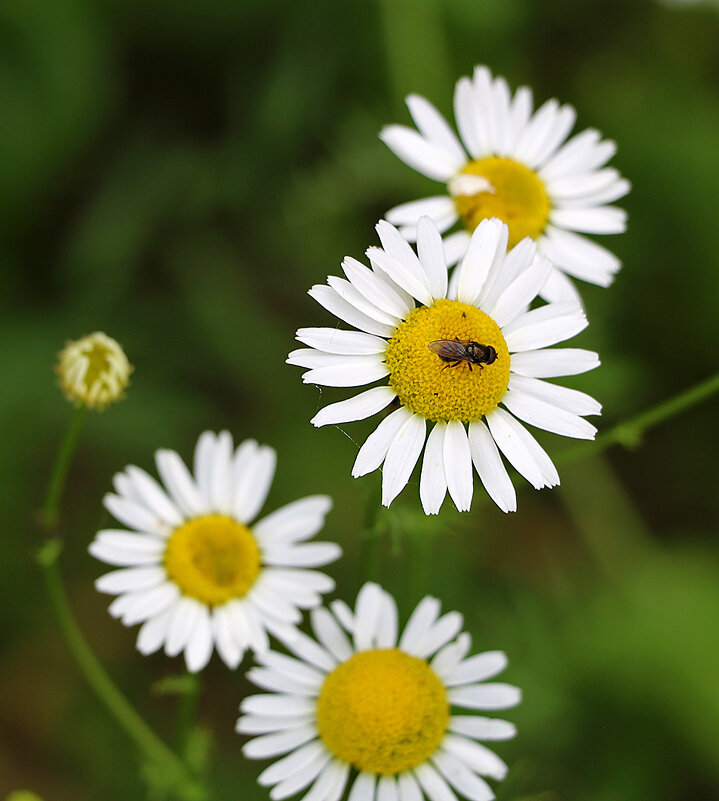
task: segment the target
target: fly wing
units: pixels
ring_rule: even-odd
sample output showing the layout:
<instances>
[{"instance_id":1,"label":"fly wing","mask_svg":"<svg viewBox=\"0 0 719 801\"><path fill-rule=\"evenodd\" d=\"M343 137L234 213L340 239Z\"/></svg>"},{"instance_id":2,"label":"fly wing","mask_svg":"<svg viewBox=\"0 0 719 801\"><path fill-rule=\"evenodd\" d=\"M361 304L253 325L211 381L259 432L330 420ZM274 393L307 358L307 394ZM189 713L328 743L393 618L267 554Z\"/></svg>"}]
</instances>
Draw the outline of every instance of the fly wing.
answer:
<instances>
[{"instance_id":1,"label":"fly wing","mask_svg":"<svg viewBox=\"0 0 719 801\"><path fill-rule=\"evenodd\" d=\"M451 340L436 340L428 344L429 349L436 354L443 360L448 361L463 361L468 360L468 356L466 342Z\"/></svg>"}]
</instances>

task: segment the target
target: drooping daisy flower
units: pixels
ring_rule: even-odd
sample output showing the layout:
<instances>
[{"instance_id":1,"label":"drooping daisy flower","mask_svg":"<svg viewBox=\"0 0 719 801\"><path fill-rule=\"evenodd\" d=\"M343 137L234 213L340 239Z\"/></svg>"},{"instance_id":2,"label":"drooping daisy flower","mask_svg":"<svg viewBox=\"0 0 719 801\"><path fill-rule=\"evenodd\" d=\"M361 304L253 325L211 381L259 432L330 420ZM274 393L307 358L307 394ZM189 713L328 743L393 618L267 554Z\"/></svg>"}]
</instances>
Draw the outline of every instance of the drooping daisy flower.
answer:
<instances>
[{"instance_id":1,"label":"drooping daisy flower","mask_svg":"<svg viewBox=\"0 0 719 801\"><path fill-rule=\"evenodd\" d=\"M338 801L350 780L349 801L421 801L424 796L432 801L455 800L452 788L471 801L487 801L495 797L483 776L501 780L508 771L504 761L477 740L507 740L516 734L514 725L506 721L473 714L453 714L452 707L474 710L502 710L520 703L520 690L505 683L482 683L502 672L508 661L499 650L467 657L472 642L468 633L461 633L462 615L453 611L440 617L440 601L428 596L419 603L398 640L397 607L392 597L375 584L366 583L358 595L355 613L339 601L332 604L333 614L321 607L311 611L311 622L317 642L305 635L287 645L299 659L270 651L258 658L262 666L247 673L252 682L272 693L247 697L242 703L237 732L258 735L244 746L244 754L251 758L270 758L286 754L259 775L259 784L271 786L270 799L280 801L312 785L304 801Z\"/></svg>"},{"instance_id":2,"label":"drooping daisy flower","mask_svg":"<svg viewBox=\"0 0 719 801\"><path fill-rule=\"evenodd\" d=\"M382 501L387 507L405 486L426 442L420 481L420 496L426 514L437 513L448 490L460 512L470 508L473 491L472 464L490 496L505 511L516 510L516 494L498 451L536 488L558 485L558 473L546 453L517 419L546 430L572 437L593 439L596 429L581 416L600 413L601 405L588 395L540 379L581 373L599 365L596 353L578 349L545 349L580 332L588 324L580 305L566 300L527 311L552 269L547 259L536 255L534 242L526 238L507 253L508 227L497 219L483 221L475 230L465 256L449 284L440 235L433 221L424 216L418 223L418 256L393 226L381 220L377 228L383 248L368 248L371 270L350 257L341 264L348 280L329 276L329 286L314 286L308 293L328 310L360 331L344 331L334 328L302 328L296 338L310 347L291 352L287 362L311 369L302 376L306 383L342 387L363 386L389 376L388 385L372 388L350 399L325 407L311 421L316 427L368 418L397 400L399 407L386 416L360 449L351 474L357 478L383 466ZM427 437L427 421L436 423Z\"/></svg>"},{"instance_id":3,"label":"drooping daisy flower","mask_svg":"<svg viewBox=\"0 0 719 801\"><path fill-rule=\"evenodd\" d=\"M108 494L103 502L113 516L132 530L101 530L88 548L97 559L122 568L102 576L96 583L97 590L118 596L109 607L110 614L129 626L141 622L136 648L147 655L163 647L169 657L183 652L190 672L205 667L215 647L227 666L236 668L248 647L257 653L268 649L268 633L285 639L294 636L303 610L321 604L321 594L333 590L334 580L312 569L335 561L342 552L336 543L305 543L321 529L332 501L324 495L309 496L278 509L252 525L270 490L276 463L275 451L252 440L243 441L233 453L233 439L226 430L218 435L208 431L200 436L194 454L194 478L176 451L157 450L156 464L165 489L142 469L131 465L113 478L116 494Z\"/></svg>"},{"instance_id":4,"label":"drooping daisy flower","mask_svg":"<svg viewBox=\"0 0 719 801\"><path fill-rule=\"evenodd\" d=\"M580 300L567 275L608 287L621 264L613 254L580 234L615 234L625 230L626 212L608 204L627 194L631 186L615 169L603 167L615 152L615 144L589 128L565 141L575 121L575 109L551 99L533 114L531 89L521 86L512 97L505 79L493 77L486 67L476 67L473 78L463 77L457 82L454 97L454 112L462 144L437 109L422 96L410 95L406 101L418 131L399 125L389 125L379 136L397 156L420 173L447 184L447 194L402 204L387 212L387 220L398 226L408 241L416 241L417 222L422 215L429 215L444 234L459 220L464 229L447 236L445 244L449 266L460 259L469 244L470 234L483 219L496 217L508 224L510 248L529 235L555 266L540 294L548 300Z\"/></svg>"},{"instance_id":5,"label":"drooping daisy flower","mask_svg":"<svg viewBox=\"0 0 719 801\"><path fill-rule=\"evenodd\" d=\"M65 347L59 354L56 370L59 376L60 386L68 399L77 405L102 410L107 404L122 399L133 368L119 343L102 332L97 331L78 340L67 342Z\"/></svg>"}]
</instances>

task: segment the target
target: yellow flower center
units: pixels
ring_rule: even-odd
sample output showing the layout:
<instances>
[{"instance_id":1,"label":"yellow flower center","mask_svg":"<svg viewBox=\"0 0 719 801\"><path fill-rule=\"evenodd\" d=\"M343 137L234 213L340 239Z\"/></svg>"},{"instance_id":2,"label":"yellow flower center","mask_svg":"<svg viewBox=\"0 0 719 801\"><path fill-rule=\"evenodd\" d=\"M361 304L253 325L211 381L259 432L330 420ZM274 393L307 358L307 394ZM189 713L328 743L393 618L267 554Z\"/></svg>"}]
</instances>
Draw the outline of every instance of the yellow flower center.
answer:
<instances>
[{"instance_id":1,"label":"yellow flower center","mask_svg":"<svg viewBox=\"0 0 719 801\"><path fill-rule=\"evenodd\" d=\"M472 232L483 219L496 217L507 223L509 230L509 249L528 236L534 239L539 237L547 225L551 204L543 183L536 172L512 159L494 156L468 162L459 175L474 175L486 179L490 186L486 190L468 194L460 194L465 190L461 180L456 183L458 189L454 197L456 208L467 229Z\"/></svg>"},{"instance_id":2,"label":"yellow flower center","mask_svg":"<svg viewBox=\"0 0 719 801\"><path fill-rule=\"evenodd\" d=\"M339 759L346 761L361 771L389 775L417 767L435 752L445 732L449 718L449 706L444 685L425 661L395 649L361 651L333 670L327 677L320 691L317 708L317 725L320 736L329 750Z\"/></svg>"},{"instance_id":3,"label":"yellow flower center","mask_svg":"<svg viewBox=\"0 0 719 801\"><path fill-rule=\"evenodd\" d=\"M242 597L249 591L260 571L260 551L249 528L224 515L207 515L189 521L175 530L169 538L164 559L165 567L169 577L183 593L211 606L220 605L234 598Z\"/></svg>"},{"instance_id":4,"label":"yellow flower center","mask_svg":"<svg viewBox=\"0 0 719 801\"><path fill-rule=\"evenodd\" d=\"M509 352L499 326L485 313L474 306L453 300L439 299L432 305L417 308L400 324L387 344L386 361L390 371L389 382L403 406L429 420L457 420L469 422L479 419L497 406L508 387L510 361ZM440 341L452 342L456 341L477 343L482 346L491 346L496 352L496 358L491 364L483 363L478 364L465 360L457 364L444 360L429 347L430 343Z\"/></svg>"}]
</instances>

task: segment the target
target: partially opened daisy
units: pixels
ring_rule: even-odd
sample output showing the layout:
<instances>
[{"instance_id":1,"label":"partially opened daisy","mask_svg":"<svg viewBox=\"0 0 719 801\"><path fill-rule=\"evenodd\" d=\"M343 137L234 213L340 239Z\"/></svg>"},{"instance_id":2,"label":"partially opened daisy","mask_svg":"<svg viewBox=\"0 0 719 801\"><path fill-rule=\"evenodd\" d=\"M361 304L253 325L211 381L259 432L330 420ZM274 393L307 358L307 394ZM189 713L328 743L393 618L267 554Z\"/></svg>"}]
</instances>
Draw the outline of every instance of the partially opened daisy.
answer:
<instances>
[{"instance_id":1,"label":"partially opened daisy","mask_svg":"<svg viewBox=\"0 0 719 801\"><path fill-rule=\"evenodd\" d=\"M578 299L578 295L567 275L608 287L621 264L612 253L581 234L615 234L625 230L626 212L608 204L626 195L631 186L615 169L603 167L615 152L615 144L589 128L567 140L575 120L575 109L551 99L533 113L532 92L521 86L512 97L505 79L493 78L487 67L477 67L472 78L463 77L457 82L454 95L454 112L462 143L435 107L422 96L410 95L406 101L418 131L399 125L389 125L379 135L396 155L420 173L446 184L448 193L396 206L385 215L409 241L416 241L417 222L422 215L430 216L444 234L459 220L464 230L451 234L444 240L450 267L466 252L471 233L483 219L497 217L509 225L509 247L529 235L555 266L540 294L550 300Z\"/></svg>"},{"instance_id":2,"label":"partially opened daisy","mask_svg":"<svg viewBox=\"0 0 719 801\"><path fill-rule=\"evenodd\" d=\"M305 635L287 645L298 659L270 651L259 658L261 667L251 669L247 675L254 683L272 693L247 697L242 703L237 729L239 733L260 735L246 743L243 754L252 758L271 758L287 754L259 774L259 784L273 787L268 795L275 801L294 795L312 784L304 801L338 801L350 781L349 801L421 801L424 796L432 801L454 801L454 790L472 801L487 801L495 796L483 776L501 780L508 770L503 760L477 740L507 740L517 733L510 722L474 714L456 714L452 707L475 711L507 709L520 703L520 690L506 683L484 682L502 672L508 662L503 652L493 651L467 657L472 642L468 633L460 633L463 616L453 611L440 617L440 602L427 596L418 605L398 639L398 610L392 597L375 584L366 583L358 595L355 613L339 601L332 604L333 613L322 607L312 611L311 619L316 641Z\"/></svg>"},{"instance_id":3,"label":"partially opened daisy","mask_svg":"<svg viewBox=\"0 0 719 801\"><path fill-rule=\"evenodd\" d=\"M136 648L147 655L163 647L169 657L183 652L188 669L196 672L207 664L215 647L227 666L236 668L248 648L260 653L268 648L268 633L281 638L294 637L302 610L321 604L321 594L334 589L334 580L312 568L332 563L342 553L336 543L306 542L321 529L332 502L326 495L309 496L289 504L253 523L264 503L275 473L276 451L249 439L234 449L231 435L225 431L217 435L208 431L201 434L194 453L194 478L176 451L158 450L155 460L164 488L142 469L131 465L114 477L115 494L108 494L103 502L113 516L132 530L100 530L88 550L101 561L122 567L97 579L97 590L119 596L109 605L110 614L129 626L141 622Z\"/></svg>"},{"instance_id":4,"label":"partially opened daisy","mask_svg":"<svg viewBox=\"0 0 719 801\"><path fill-rule=\"evenodd\" d=\"M388 383L324 408L311 420L316 427L364 419L395 403L400 406L384 418L359 451L351 474L361 477L383 465L382 501L387 507L407 483L424 447L419 493L425 513L437 513L448 491L460 511L469 509L473 495L473 464L491 498L505 511L516 510L516 494L499 452L536 488L559 484L558 474L549 457L518 419L543 429L571 437L592 439L596 429L581 416L600 413L601 406L587 394L545 382L543 378L581 373L599 365L596 353L579 349L546 349L580 332L588 324L580 305L567 300L527 310L553 269L547 258L537 257L534 243L528 237L507 253L508 226L496 219L483 221L474 232L468 249L449 286L439 229L425 216L418 223L418 256L393 226L381 220L377 228L383 247L367 249L372 269L349 257L341 264L348 280L329 276L329 286L315 286L308 293L329 311L359 331L343 331L336 328L302 328L296 338L310 347L291 352L287 362L311 369L302 376L306 383L340 387L362 386L388 377ZM427 422L435 423L427 437Z\"/></svg>"}]
</instances>

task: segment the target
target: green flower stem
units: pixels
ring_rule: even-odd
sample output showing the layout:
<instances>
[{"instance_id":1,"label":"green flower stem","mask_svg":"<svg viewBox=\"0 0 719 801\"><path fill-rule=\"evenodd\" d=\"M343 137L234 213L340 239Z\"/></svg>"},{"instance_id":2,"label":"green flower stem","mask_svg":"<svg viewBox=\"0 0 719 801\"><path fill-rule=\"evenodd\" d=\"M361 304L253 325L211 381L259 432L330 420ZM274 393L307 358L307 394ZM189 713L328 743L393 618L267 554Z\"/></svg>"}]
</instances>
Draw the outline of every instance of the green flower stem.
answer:
<instances>
[{"instance_id":1,"label":"green flower stem","mask_svg":"<svg viewBox=\"0 0 719 801\"><path fill-rule=\"evenodd\" d=\"M638 447L641 443L644 433L649 429L675 416L719 392L719 372L691 388L638 414L628 420L621 422L605 432L600 433L594 442L586 443L564 451L556 458L559 463L567 463L583 457L595 455L616 444L620 444L630 448Z\"/></svg>"},{"instance_id":2,"label":"green flower stem","mask_svg":"<svg viewBox=\"0 0 719 801\"><path fill-rule=\"evenodd\" d=\"M47 492L40 519L43 527L46 531L52 531L57 525L59 506L71 461L81 434L88 408L84 406L78 406L75 410L64 439L57 454L49 482Z\"/></svg>"},{"instance_id":3,"label":"green flower stem","mask_svg":"<svg viewBox=\"0 0 719 801\"><path fill-rule=\"evenodd\" d=\"M177 713L177 748L180 754L185 755L190 737L195 724L201 689L200 673L191 673L187 671L185 678L187 683L186 690L180 697Z\"/></svg>"},{"instance_id":4,"label":"green flower stem","mask_svg":"<svg viewBox=\"0 0 719 801\"><path fill-rule=\"evenodd\" d=\"M61 631L82 673L99 699L114 718L141 750L149 761L161 767L166 776L172 778L178 797L186 801L201 801L207 797L205 790L190 773L184 764L157 736L127 700L107 674L82 634L71 610L63 584L58 564L58 558L62 549L62 542L58 539L51 539L40 549L37 558L42 570L46 588L51 605Z\"/></svg>"}]
</instances>

